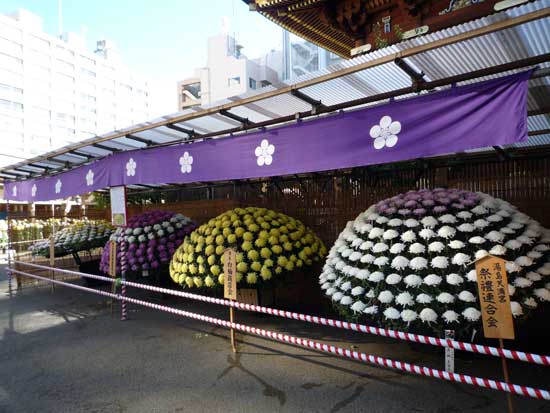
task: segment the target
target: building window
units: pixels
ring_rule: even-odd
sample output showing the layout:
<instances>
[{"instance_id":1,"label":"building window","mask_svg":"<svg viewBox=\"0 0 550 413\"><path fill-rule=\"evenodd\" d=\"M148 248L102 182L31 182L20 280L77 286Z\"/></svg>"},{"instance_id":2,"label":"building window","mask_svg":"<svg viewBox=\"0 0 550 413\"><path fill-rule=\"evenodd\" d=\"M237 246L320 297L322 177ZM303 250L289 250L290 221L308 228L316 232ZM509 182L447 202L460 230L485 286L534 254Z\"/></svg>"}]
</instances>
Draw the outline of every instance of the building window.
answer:
<instances>
[{"instance_id":1,"label":"building window","mask_svg":"<svg viewBox=\"0 0 550 413\"><path fill-rule=\"evenodd\" d=\"M16 42L4 39L0 37L0 50L2 50L12 55L20 56L22 52L22 45Z\"/></svg>"},{"instance_id":2,"label":"building window","mask_svg":"<svg viewBox=\"0 0 550 413\"><path fill-rule=\"evenodd\" d=\"M0 113L0 130L21 130L23 127L23 119L6 115L1 115Z\"/></svg>"},{"instance_id":3,"label":"building window","mask_svg":"<svg viewBox=\"0 0 550 413\"><path fill-rule=\"evenodd\" d=\"M96 101L96 97L88 94L82 93L80 95L81 101L91 103L95 103Z\"/></svg>"},{"instance_id":4,"label":"building window","mask_svg":"<svg viewBox=\"0 0 550 413\"><path fill-rule=\"evenodd\" d=\"M8 85L0 83L0 90L1 90L13 93L18 95L22 95L23 93L23 89L15 87L16 86Z\"/></svg>"},{"instance_id":5,"label":"building window","mask_svg":"<svg viewBox=\"0 0 550 413\"><path fill-rule=\"evenodd\" d=\"M0 67L4 67L3 68L8 70L17 72L22 70L23 63L22 59L17 58L3 53L0 53Z\"/></svg>"},{"instance_id":6,"label":"building window","mask_svg":"<svg viewBox=\"0 0 550 413\"><path fill-rule=\"evenodd\" d=\"M30 61L32 63L34 63L38 65L49 65L50 63L50 55L47 53L45 53L35 49L30 49L27 55L30 59L27 59L26 63Z\"/></svg>"},{"instance_id":7,"label":"building window","mask_svg":"<svg viewBox=\"0 0 550 413\"><path fill-rule=\"evenodd\" d=\"M33 90L34 94L33 92L31 99L33 104L37 107L47 108L49 107L51 103L49 94L39 93L40 91Z\"/></svg>"},{"instance_id":8,"label":"building window","mask_svg":"<svg viewBox=\"0 0 550 413\"><path fill-rule=\"evenodd\" d=\"M72 60L74 57L74 52L63 47L58 45L57 47L56 45L56 55L60 58L67 60Z\"/></svg>"},{"instance_id":9,"label":"building window","mask_svg":"<svg viewBox=\"0 0 550 413\"><path fill-rule=\"evenodd\" d=\"M70 100L60 99L58 98L52 101L53 106L57 109L58 112L65 113L73 113L75 109L75 107L74 103Z\"/></svg>"},{"instance_id":10,"label":"building window","mask_svg":"<svg viewBox=\"0 0 550 413\"><path fill-rule=\"evenodd\" d=\"M181 94L181 100L182 104L192 103L195 104L200 101L201 91L201 82L192 82L194 83L180 84L181 86L180 92ZM147 106L147 102L143 102L144 105Z\"/></svg>"},{"instance_id":11,"label":"building window","mask_svg":"<svg viewBox=\"0 0 550 413\"><path fill-rule=\"evenodd\" d=\"M75 129L57 126L53 128L52 134L58 139L66 138L70 137L74 137L75 133Z\"/></svg>"},{"instance_id":12,"label":"building window","mask_svg":"<svg viewBox=\"0 0 550 413\"><path fill-rule=\"evenodd\" d=\"M240 76L238 76L234 77L228 78L228 86L230 87L236 85L240 85Z\"/></svg>"},{"instance_id":13,"label":"building window","mask_svg":"<svg viewBox=\"0 0 550 413\"><path fill-rule=\"evenodd\" d=\"M7 39L20 41L22 36L22 34L21 30L15 27L10 26L6 24L2 23L1 25L0 23L0 36Z\"/></svg>"},{"instance_id":14,"label":"building window","mask_svg":"<svg viewBox=\"0 0 550 413\"><path fill-rule=\"evenodd\" d=\"M93 120L83 118L79 118L79 125L78 125L80 130L90 132L94 132L97 128L97 123Z\"/></svg>"},{"instance_id":15,"label":"building window","mask_svg":"<svg viewBox=\"0 0 550 413\"><path fill-rule=\"evenodd\" d=\"M249 78L249 86L251 89L255 89L257 88L257 84L255 79L251 78Z\"/></svg>"},{"instance_id":16,"label":"building window","mask_svg":"<svg viewBox=\"0 0 550 413\"><path fill-rule=\"evenodd\" d=\"M101 92L101 96L105 98L108 97L115 96L115 92L113 89L109 88L102 88Z\"/></svg>"},{"instance_id":17,"label":"building window","mask_svg":"<svg viewBox=\"0 0 550 413\"><path fill-rule=\"evenodd\" d=\"M71 72L75 71L74 70L74 65L63 60L57 59L56 60L56 68L59 70Z\"/></svg>"},{"instance_id":18,"label":"building window","mask_svg":"<svg viewBox=\"0 0 550 413\"><path fill-rule=\"evenodd\" d=\"M13 149L18 149L22 147L24 143L24 137L23 133L18 132L14 131L3 131L2 134L2 143L3 147L7 146L8 148Z\"/></svg>"},{"instance_id":19,"label":"building window","mask_svg":"<svg viewBox=\"0 0 550 413\"><path fill-rule=\"evenodd\" d=\"M122 92L127 93L131 93L132 91L132 87L130 85L122 83L120 83L120 87Z\"/></svg>"},{"instance_id":20,"label":"building window","mask_svg":"<svg viewBox=\"0 0 550 413\"><path fill-rule=\"evenodd\" d=\"M82 76L90 78L94 78L96 77L96 73L90 70L83 68L81 68L80 71Z\"/></svg>"},{"instance_id":21,"label":"building window","mask_svg":"<svg viewBox=\"0 0 550 413\"><path fill-rule=\"evenodd\" d=\"M96 65L96 61L93 59L89 57L82 55L80 55L80 64L84 66L85 65L95 66Z\"/></svg>"},{"instance_id":22,"label":"building window","mask_svg":"<svg viewBox=\"0 0 550 413\"><path fill-rule=\"evenodd\" d=\"M66 75L60 73L56 73L54 77L54 82L61 86L65 86L67 87L74 88L74 77Z\"/></svg>"},{"instance_id":23,"label":"building window","mask_svg":"<svg viewBox=\"0 0 550 413\"><path fill-rule=\"evenodd\" d=\"M30 36L30 45L36 48L41 49L49 49L50 45L49 41L39 37L35 36Z\"/></svg>"},{"instance_id":24,"label":"building window","mask_svg":"<svg viewBox=\"0 0 550 413\"><path fill-rule=\"evenodd\" d=\"M97 110L93 107L88 106L84 105L81 105L79 108L80 112L84 114L95 116L97 114Z\"/></svg>"},{"instance_id":25,"label":"building window","mask_svg":"<svg viewBox=\"0 0 550 413\"><path fill-rule=\"evenodd\" d=\"M0 109L8 110L9 111L22 112L23 110L23 104L21 103L10 101L11 100L0 99Z\"/></svg>"},{"instance_id":26,"label":"building window","mask_svg":"<svg viewBox=\"0 0 550 413\"><path fill-rule=\"evenodd\" d=\"M49 82L50 73L50 69L46 67L38 65L30 64L32 65L26 65L27 69L27 73L34 79L41 81L47 81Z\"/></svg>"},{"instance_id":27,"label":"building window","mask_svg":"<svg viewBox=\"0 0 550 413\"><path fill-rule=\"evenodd\" d=\"M14 84L22 85L23 83L23 76L20 74L12 72L11 71L0 68L0 79L7 83Z\"/></svg>"},{"instance_id":28,"label":"building window","mask_svg":"<svg viewBox=\"0 0 550 413\"><path fill-rule=\"evenodd\" d=\"M75 117L66 113L56 112L55 115L55 119L58 123L67 124L67 123L73 125L75 121Z\"/></svg>"},{"instance_id":29,"label":"building window","mask_svg":"<svg viewBox=\"0 0 550 413\"><path fill-rule=\"evenodd\" d=\"M37 121L49 122L50 120L50 111L47 109L40 107L34 106L31 111L31 115L34 120Z\"/></svg>"}]
</instances>

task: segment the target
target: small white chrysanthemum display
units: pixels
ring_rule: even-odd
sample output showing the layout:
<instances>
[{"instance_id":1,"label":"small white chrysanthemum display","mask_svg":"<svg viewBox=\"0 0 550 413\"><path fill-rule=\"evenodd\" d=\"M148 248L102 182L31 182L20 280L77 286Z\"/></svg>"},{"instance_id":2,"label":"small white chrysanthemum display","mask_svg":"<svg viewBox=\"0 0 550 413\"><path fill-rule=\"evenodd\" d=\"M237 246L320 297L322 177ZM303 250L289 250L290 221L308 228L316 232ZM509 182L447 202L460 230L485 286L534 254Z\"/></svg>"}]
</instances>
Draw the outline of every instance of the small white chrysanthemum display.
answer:
<instances>
[{"instance_id":1,"label":"small white chrysanthemum display","mask_svg":"<svg viewBox=\"0 0 550 413\"><path fill-rule=\"evenodd\" d=\"M369 208L353 222L349 223L332 248L320 280L321 289L343 313L354 319L361 317L369 318L384 327L425 331L430 330L441 336L444 328L452 328L467 338L475 328L479 330L481 318L476 282L475 261L489 254L505 258L508 277L508 290L512 298L511 309L514 317L526 316L540 305L550 301L550 232L508 203L485 194L454 189L415 190L383 200Z\"/></svg>"}]
</instances>

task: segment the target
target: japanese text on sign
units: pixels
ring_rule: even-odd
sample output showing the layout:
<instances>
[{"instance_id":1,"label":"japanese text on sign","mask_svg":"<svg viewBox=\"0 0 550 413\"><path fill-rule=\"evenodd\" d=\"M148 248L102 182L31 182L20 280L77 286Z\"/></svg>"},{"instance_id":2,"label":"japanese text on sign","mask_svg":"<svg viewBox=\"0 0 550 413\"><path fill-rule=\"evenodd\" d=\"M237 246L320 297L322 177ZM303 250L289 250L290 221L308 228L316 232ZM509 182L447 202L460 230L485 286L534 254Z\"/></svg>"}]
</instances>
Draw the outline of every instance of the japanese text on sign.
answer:
<instances>
[{"instance_id":1,"label":"japanese text on sign","mask_svg":"<svg viewBox=\"0 0 550 413\"><path fill-rule=\"evenodd\" d=\"M236 251L233 249L226 249L224 253L224 298L229 299L235 300L237 298L236 277Z\"/></svg>"},{"instance_id":2,"label":"japanese text on sign","mask_svg":"<svg viewBox=\"0 0 550 413\"><path fill-rule=\"evenodd\" d=\"M110 241L109 242L109 275L113 277L116 277L116 253L117 255L116 248L116 241L112 240Z\"/></svg>"},{"instance_id":3,"label":"japanese text on sign","mask_svg":"<svg viewBox=\"0 0 550 413\"><path fill-rule=\"evenodd\" d=\"M477 283L483 323L484 335L488 338L495 338L514 339L514 329L508 290L507 276L505 266L505 260L500 258L489 255L481 259L476 262Z\"/></svg>"}]
</instances>

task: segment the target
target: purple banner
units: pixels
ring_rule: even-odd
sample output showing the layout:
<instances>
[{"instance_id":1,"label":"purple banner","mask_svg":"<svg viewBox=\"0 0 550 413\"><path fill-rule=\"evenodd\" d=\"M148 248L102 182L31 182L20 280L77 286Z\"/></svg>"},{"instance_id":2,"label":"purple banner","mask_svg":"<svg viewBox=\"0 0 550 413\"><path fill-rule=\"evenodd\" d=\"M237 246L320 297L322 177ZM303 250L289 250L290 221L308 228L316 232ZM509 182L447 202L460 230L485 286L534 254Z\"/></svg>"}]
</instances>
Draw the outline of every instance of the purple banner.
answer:
<instances>
[{"instance_id":1,"label":"purple banner","mask_svg":"<svg viewBox=\"0 0 550 413\"><path fill-rule=\"evenodd\" d=\"M276 176L387 163L498 145L509 144L527 139L527 85L531 70L522 73L493 80L457 87L375 107L331 115L324 118L230 138L216 139L195 143L117 153L92 163L55 176L21 182L5 183L5 199L22 201L42 201L64 198L111 186L137 184L186 183Z\"/></svg>"}]
</instances>

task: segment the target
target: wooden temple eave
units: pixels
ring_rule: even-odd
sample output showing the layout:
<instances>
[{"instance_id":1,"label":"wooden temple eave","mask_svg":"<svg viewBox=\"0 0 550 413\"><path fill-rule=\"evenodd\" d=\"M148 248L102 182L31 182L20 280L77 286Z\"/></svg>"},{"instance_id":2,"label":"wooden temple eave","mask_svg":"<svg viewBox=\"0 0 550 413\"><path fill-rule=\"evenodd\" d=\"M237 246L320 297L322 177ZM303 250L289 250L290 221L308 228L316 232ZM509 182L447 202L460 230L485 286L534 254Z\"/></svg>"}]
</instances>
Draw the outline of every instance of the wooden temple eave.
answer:
<instances>
[{"instance_id":1,"label":"wooden temple eave","mask_svg":"<svg viewBox=\"0 0 550 413\"><path fill-rule=\"evenodd\" d=\"M251 8L285 29L346 59L351 57L357 52L353 49L363 46L365 51L378 49L418 35L450 27L495 13L495 6L500 0L321 0L245 0Z\"/></svg>"}]
</instances>

